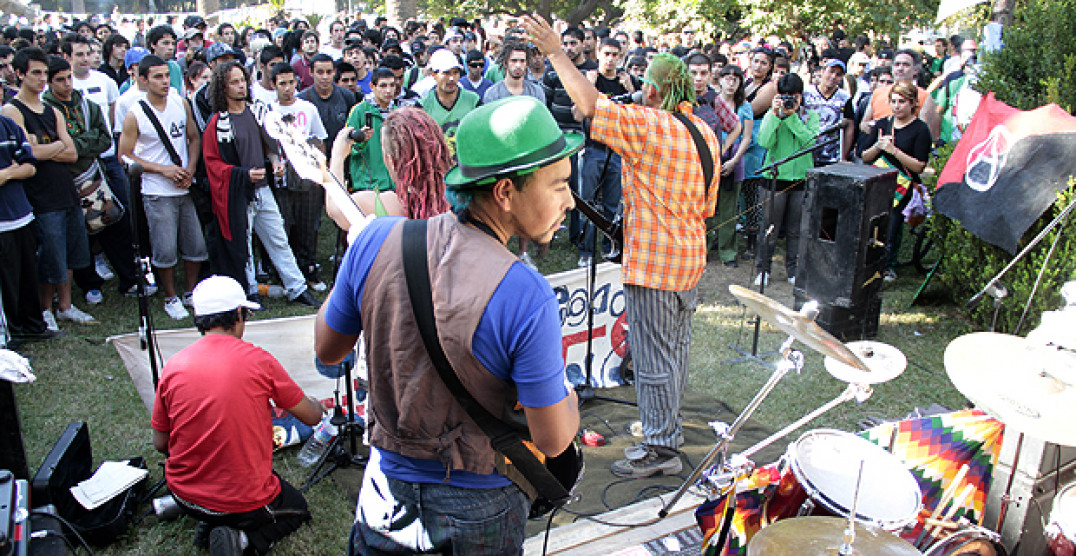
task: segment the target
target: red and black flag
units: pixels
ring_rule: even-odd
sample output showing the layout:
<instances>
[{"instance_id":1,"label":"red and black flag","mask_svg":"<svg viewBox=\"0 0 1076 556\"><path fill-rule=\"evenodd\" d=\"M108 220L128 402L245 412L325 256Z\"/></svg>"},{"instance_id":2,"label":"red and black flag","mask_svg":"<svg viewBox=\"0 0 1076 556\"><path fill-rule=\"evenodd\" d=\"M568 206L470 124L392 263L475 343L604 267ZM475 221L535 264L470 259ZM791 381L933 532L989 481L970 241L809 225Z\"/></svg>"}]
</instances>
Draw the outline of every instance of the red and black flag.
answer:
<instances>
[{"instance_id":1,"label":"red and black flag","mask_svg":"<svg viewBox=\"0 0 1076 556\"><path fill-rule=\"evenodd\" d=\"M1067 188L1069 177L1076 175L1076 118L1054 104L1027 111L1021 111L996 100L991 92L981 100L972 120L952 154L938 180L938 190L934 196L934 207L938 212L958 221L966 230L987 242L1014 253L1023 234L1056 199L1056 192Z\"/></svg>"}]
</instances>

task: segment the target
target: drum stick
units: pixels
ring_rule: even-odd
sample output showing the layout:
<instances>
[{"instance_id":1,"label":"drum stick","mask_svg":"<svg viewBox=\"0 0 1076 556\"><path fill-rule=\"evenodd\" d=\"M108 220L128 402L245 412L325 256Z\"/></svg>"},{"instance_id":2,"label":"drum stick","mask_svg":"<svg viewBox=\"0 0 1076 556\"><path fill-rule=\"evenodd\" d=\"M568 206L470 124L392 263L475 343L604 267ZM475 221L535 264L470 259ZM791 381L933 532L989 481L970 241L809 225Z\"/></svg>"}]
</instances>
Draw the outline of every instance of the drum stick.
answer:
<instances>
[{"instance_id":1,"label":"drum stick","mask_svg":"<svg viewBox=\"0 0 1076 556\"><path fill-rule=\"evenodd\" d=\"M960 526L960 524L956 522L930 518L926 518L924 521L926 526L938 527L948 529L956 528Z\"/></svg>"},{"instance_id":2,"label":"drum stick","mask_svg":"<svg viewBox=\"0 0 1076 556\"><path fill-rule=\"evenodd\" d=\"M968 464L964 464L950 483L943 492L929 519L938 519L947 504L950 500L961 483L969 470ZM918 546L926 538L929 527L925 524L914 545Z\"/></svg>"},{"instance_id":3,"label":"drum stick","mask_svg":"<svg viewBox=\"0 0 1076 556\"><path fill-rule=\"evenodd\" d=\"M953 517L960 508L962 508L966 500L975 489L975 484L969 483L953 501L952 505L950 507L945 513L942 519L945 521L953 521ZM930 534L931 539L935 537L942 532L942 527L935 527Z\"/></svg>"}]
</instances>

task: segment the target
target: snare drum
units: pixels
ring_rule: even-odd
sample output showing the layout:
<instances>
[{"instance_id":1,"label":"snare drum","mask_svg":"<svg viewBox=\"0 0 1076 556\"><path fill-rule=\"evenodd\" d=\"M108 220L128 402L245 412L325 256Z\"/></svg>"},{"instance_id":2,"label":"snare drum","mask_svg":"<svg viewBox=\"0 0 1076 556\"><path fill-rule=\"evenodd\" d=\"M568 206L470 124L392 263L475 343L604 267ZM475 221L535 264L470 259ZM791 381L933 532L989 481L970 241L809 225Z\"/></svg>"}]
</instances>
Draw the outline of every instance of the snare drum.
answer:
<instances>
[{"instance_id":1,"label":"snare drum","mask_svg":"<svg viewBox=\"0 0 1076 556\"><path fill-rule=\"evenodd\" d=\"M978 526L970 526L962 530L958 531L943 538L931 546L924 552L924 556L1007 556L1007 552L1000 542L1000 536L993 532Z\"/></svg>"},{"instance_id":2,"label":"snare drum","mask_svg":"<svg viewBox=\"0 0 1076 556\"><path fill-rule=\"evenodd\" d=\"M871 442L856 435L837 430L821 429L807 432L788 448L785 458L785 468L776 492L764 507L763 519L766 524L785 518L807 515L847 517L852 506L861 462L863 471L855 518L865 524L896 533L916 523L922 504L921 491L913 475L898 458Z\"/></svg>"},{"instance_id":3,"label":"snare drum","mask_svg":"<svg viewBox=\"0 0 1076 556\"><path fill-rule=\"evenodd\" d=\"M1063 488L1055 497L1050 515L1050 523L1045 532L1049 540L1050 553L1055 556L1074 556L1076 552L1076 482Z\"/></svg>"}]
</instances>

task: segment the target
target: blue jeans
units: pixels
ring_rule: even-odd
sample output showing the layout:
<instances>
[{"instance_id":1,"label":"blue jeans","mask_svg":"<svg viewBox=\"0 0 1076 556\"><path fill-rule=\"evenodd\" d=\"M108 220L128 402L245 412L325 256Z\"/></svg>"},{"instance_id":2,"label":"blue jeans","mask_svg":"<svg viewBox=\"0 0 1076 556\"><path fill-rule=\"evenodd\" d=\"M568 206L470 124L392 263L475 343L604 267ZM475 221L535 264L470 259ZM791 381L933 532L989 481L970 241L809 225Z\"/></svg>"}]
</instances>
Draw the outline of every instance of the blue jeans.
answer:
<instances>
[{"instance_id":1,"label":"blue jeans","mask_svg":"<svg viewBox=\"0 0 1076 556\"><path fill-rule=\"evenodd\" d=\"M38 280L44 284L59 284L66 283L68 279L67 271L83 268L91 264L88 239L85 226L85 219L82 209L77 205L66 209L35 214L33 225L38 244Z\"/></svg>"},{"instance_id":2,"label":"blue jeans","mask_svg":"<svg viewBox=\"0 0 1076 556\"><path fill-rule=\"evenodd\" d=\"M530 502L526 495L515 485L489 489L469 489L436 483L411 483L385 477L374 458L370 461L363 482L349 549L350 554L374 555L391 554L439 553L470 556L523 554L522 548Z\"/></svg>"},{"instance_id":3,"label":"blue jeans","mask_svg":"<svg viewBox=\"0 0 1076 556\"><path fill-rule=\"evenodd\" d=\"M583 200L590 202L608 219L612 220L619 212L622 192L621 179L621 157L608 149L588 147L583 160L583 167L581 172L582 186L581 196ZM593 247L595 228L593 224L587 222L583 224L584 236L579 249L581 255L593 255ZM611 248L610 240L603 236L602 246L606 252ZM602 190L599 200L594 198L599 186ZM609 164L606 170L606 160Z\"/></svg>"},{"instance_id":4,"label":"blue jeans","mask_svg":"<svg viewBox=\"0 0 1076 556\"><path fill-rule=\"evenodd\" d=\"M248 255L246 267L246 277L251 293L257 292L252 245L252 233L257 234L279 274L288 299L294 299L307 290L306 280L299 268L285 232L284 222L273 194L268 186L256 188L254 200L248 207Z\"/></svg>"}]
</instances>

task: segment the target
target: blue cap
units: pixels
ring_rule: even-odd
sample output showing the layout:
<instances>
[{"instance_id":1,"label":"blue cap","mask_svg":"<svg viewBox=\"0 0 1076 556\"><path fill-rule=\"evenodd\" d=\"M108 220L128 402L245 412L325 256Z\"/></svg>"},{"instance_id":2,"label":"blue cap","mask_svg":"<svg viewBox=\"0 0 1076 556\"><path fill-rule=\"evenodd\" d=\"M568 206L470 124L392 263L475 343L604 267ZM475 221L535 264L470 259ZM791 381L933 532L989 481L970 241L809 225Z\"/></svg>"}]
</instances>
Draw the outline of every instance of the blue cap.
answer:
<instances>
[{"instance_id":1,"label":"blue cap","mask_svg":"<svg viewBox=\"0 0 1076 556\"><path fill-rule=\"evenodd\" d=\"M210 63L217 58L228 55L232 55L233 57L237 57L235 50L224 43L219 41L211 44L206 50L205 56L207 63Z\"/></svg>"},{"instance_id":2,"label":"blue cap","mask_svg":"<svg viewBox=\"0 0 1076 556\"><path fill-rule=\"evenodd\" d=\"M847 71L845 63L841 59L834 58L827 61L824 65L825 68L834 67L841 67L842 72L846 73Z\"/></svg>"},{"instance_id":3,"label":"blue cap","mask_svg":"<svg viewBox=\"0 0 1076 556\"><path fill-rule=\"evenodd\" d=\"M149 54L148 50L142 47L132 47L127 50L124 57L124 64L126 68L130 68L131 66L139 63L143 58Z\"/></svg>"}]
</instances>

